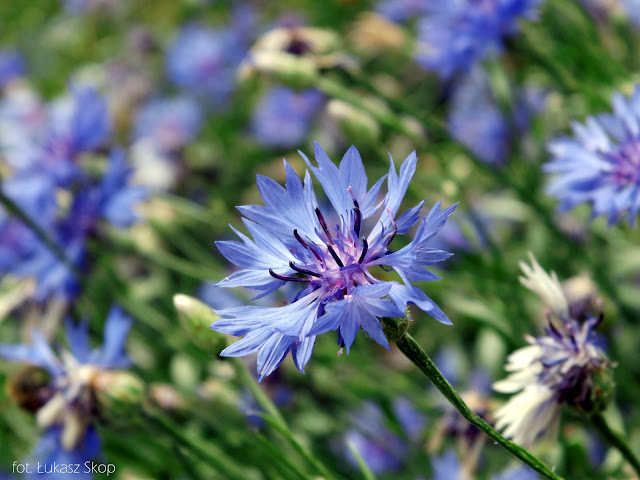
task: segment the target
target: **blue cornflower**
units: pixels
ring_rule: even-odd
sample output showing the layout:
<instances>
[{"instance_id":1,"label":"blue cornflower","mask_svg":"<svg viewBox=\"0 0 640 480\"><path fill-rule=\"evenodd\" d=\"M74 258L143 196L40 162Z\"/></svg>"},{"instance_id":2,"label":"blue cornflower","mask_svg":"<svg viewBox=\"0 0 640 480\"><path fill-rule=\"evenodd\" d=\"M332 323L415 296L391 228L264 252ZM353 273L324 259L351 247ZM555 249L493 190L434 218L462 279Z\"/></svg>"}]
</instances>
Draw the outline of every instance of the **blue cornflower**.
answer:
<instances>
[{"instance_id":1,"label":"blue cornflower","mask_svg":"<svg viewBox=\"0 0 640 480\"><path fill-rule=\"evenodd\" d=\"M532 114L541 109L545 96L541 91L531 88L516 91L517 96L514 100L513 110L508 112L501 109L491 90L487 74L480 68L475 68L457 82L451 101L451 107L447 120L447 126L453 137L468 148L485 163L493 165L504 163L510 153L513 140L524 135L528 128Z\"/></svg>"},{"instance_id":2,"label":"blue cornflower","mask_svg":"<svg viewBox=\"0 0 640 480\"><path fill-rule=\"evenodd\" d=\"M270 146L292 147L300 144L307 134L313 119L325 102L325 96L314 88L298 92L285 87L278 86L271 89L267 92L252 114L251 127L254 134L260 143Z\"/></svg>"},{"instance_id":3,"label":"blue cornflower","mask_svg":"<svg viewBox=\"0 0 640 480\"><path fill-rule=\"evenodd\" d=\"M48 463L62 459L77 459L82 461L66 461L62 463L81 463L96 456L100 449L100 439L92 424L97 406L95 393L100 387L109 371L126 368L131 362L123 350L132 321L119 307L112 307L105 322L103 346L91 350L87 323L75 325L67 321L66 329L69 351L63 349L57 356L40 331L36 329L32 330L31 343L15 345L0 344L0 356L11 361L24 362L44 369L50 374L50 380L43 393L43 403L36 413L37 423L45 431L33 455L42 463Z\"/></svg>"},{"instance_id":4,"label":"blue cornflower","mask_svg":"<svg viewBox=\"0 0 640 480\"><path fill-rule=\"evenodd\" d=\"M563 137L552 141L548 146L549 151L553 157L543 168L546 172L554 174L548 186L547 192L560 200L559 211L564 212L581 203L589 203L592 207L592 217L606 214L608 225L613 225L618 219L621 213L628 212L629 222L633 227L640 207L640 86L637 86L630 98L626 99L620 94L615 94L613 98L613 114L604 113L587 118L585 125L575 122L572 125L575 138Z\"/></svg>"},{"instance_id":5,"label":"blue cornflower","mask_svg":"<svg viewBox=\"0 0 640 480\"><path fill-rule=\"evenodd\" d=\"M599 346L599 342L594 330L602 319L602 315L596 317L588 316L582 324L572 317L570 305L554 272L549 276L531 255L531 266L524 263L520 264L525 276L520 278L522 284L539 295L550 311L545 335L539 337L525 336L529 345L512 353L505 368L510 374L506 379L493 383L494 390L504 393L518 393L495 413L496 428L503 430L505 436L524 446L529 446L544 436L552 435L557 429L562 405L591 410L602 407L602 399L596 395L606 395L604 383L596 385L596 377L610 366L605 354Z\"/></svg>"},{"instance_id":6,"label":"blue cornflower","mask_svg":"<svg viewBox=\"0 0 640 480\"><path fill-rule=\"evenodd\" d=\"M68 465L82 465L73 475L73 478L89 480L94 476L84 467L84 463L90 459L98 458L102 449L101 437L93 426L88 426L83 438L76 447L68 450L61 446L60 439L63 431L62 427L54 426L44 432L27 461L33 465L31 473L25 476L21 475L20 478L35 479L62 480L70 477L69 472L60 473L54 471L57 465L58 472L63 468L70 468L75 471L75 467L61 467Z\"/></svg>"},{"instance_id":7,"label":"blue cornflower","mask_svg":"<svg viewBox=\"0 0 640 480\"><path fill-rule=\"evenodd\" d=\"M183 27L167 51L166 64L167 75L177 86L202 95L216 106L220 106L226 101L234 86L235 71L246 52L246 48L234 29L214 29L194 24Z\"/></svg>"},{"instance_id":8,"label":"blue cornflower","mask_svg":"<svg viewBox=\"0 0 640 480\"><path fill-rule=\"evenodd\" d=\"M456 452L452 449L447 449L440 457L431 457L431 464L433 471L432 480L470 480L475 476L469 471L473 469L473 465L463 465L460 461ZM508 468L502 472L491 475L491 480L536 480L540 477L533 470L525 466L514 466Z\"/></svg>"},{"instance_id":9,"label":"blue cornflower","mask_svg":"<svg viewBox=\"0 0 640 480\"><path fill-rule=\"evenodd\" d=\"M40 227L46 230L53 228L57 210L55 185L47 179L39 176L21 176L5 179L0 186L0 190L30 217L36 221ZM0 207L0 273L9 270L33 253L39 243L38 239L31 229L4 209Z\"/></svg>"},{"instance_id":10,"label":"blue cornflower","mask_svg":"<svg viewBox=\"0 0 640 480\"><path fill-rule=\"evenodd\" d=\"M371 471L376 474L400 470L409 454L409 445L407 441L392 431L386 424L386 416L383 410L376 404L370 401L366 401L356 410L350 413L350 428L344 433L341 444L350 446L355 449ZM392 406L395 415L405 433L416 439L423 432L426 423L424 417L415 409L410 400L402 397L395 398ZM358 468L358 463L349 448L340 450L346 453L347 461L354 467Z\"/></svg>"},{"instance_id":11,"label":"blue cornflower","mask_svg":"<svg viewBox=\"0 0 640 480\"><path fill-rule=\"evenodd\" d=\"M375 11L382 16L394 22L401 23L405 22L413 18L421 16L429 11L429 4L423 0L381 0L376 6Z\"/></svg>"},{"instance_id":12,"label":"blue cornflower","mask_svg":"<svg viewBox=\"0 0 640 480\"><path fill-rule=\"evenodd\" d=\"M493 97L486 74L480 69L474 69L457 84L451 102L451 109L448 116L447 125L453 137L466 146L485 163L492 164L498 164L504 162L509 151L509 121L504 114Z\"/></svg>"},{"instance_id":13,"label":"blue cornflower","mask_svg":"<svg viewBox=\"0 0 640 480\"><path fill-rule=\"evenodd\" d=\"M108 167L99 184L92 189L94 193L93 198L95 205L94 223L99 216L117 227L127 227L141 220L135 211L135 204L146 199L150 193L147 188L130 184L129 180L133 172L132 168L128 165L123 151L115 148L110 154Z\"/></svg>"},{"instance_id":14,"label":"blue cornflower","mask_svg":"<svg viewBox=\"0 0 640 480\"><path fill-rule=\"evenodd\" d=\"M517 27L516 20L521 17L530 18L535 14L535 9L542 0L452 0L444 2L430 2L423 17L418 23L418 35L415 59L424 68L435 71L444 79L459 71L468 71L475 62L481 60L491 51L501 52L503 45L503 37L516 33Z\"/></svg>"},{"instance_id":15,"label":"blue cornflower","mask_svg":"<svg viewBox=\"0 0 640 480\"><path fill-rule=\"evenodd\" d=\"M470 474L464 470L459 460L457 455L453 449L449 449L440 456L431 458L432 476L433 480L447 480L451 479L462 480L470 480Z\"/></svg>"},{"instance_id":16,"label":"blue cornflower","mask_svg":"<svg viewBox=\"0 0 640 480\"><path fill-rule=\"evenodd\" d=\"M388 176L381 177L370 190L361 157L355 147L348 149L338 168L319 145L315 143L316 166L301 152L303 158L324 189L334 212L320 211L309 172L305 174L304 184L285 159L286 183L285 189L270 178L258 176L258 187L265 205L238 206L253 240L235 229L242 242L226 241L216 242L220 252L241 269L217 284L221 287L248 287L269 294L288 282L297 282L303 287L291 303L282 307L242 306L217 311L224 318L211 325L215 331L245 337L224 350L222 356L243 356L258 350L258 373L260 380L278 367L290 351L298 369L302 372L311 355L316 335L338 329L340 343L348 352L360 327L380 345L390 349L378 317L403 317L408 303L412 303L441 322L451 324L447 317L414 282L434 280L440 278L424 268L447 258L452 254L429 247L429 242L444 224L457 205L441 210L438 202L421 221L413 241L396 251L389 250L395 236L406 234L419 220L424 201L395 218L416 167L417 158L414 152L402 163L399 176L392 160ZM389 267L397 272L403 282L378 280L371 271L375 266ZM376 199L386 177L389 191L379 204ZM368 233L363 229L377 213L377 220Z\"/></svg>"},{"instance_id":17,"label":"blue cornflower","mask_svg":"<svg viewBox=\"0 0 640 480\"><path fill-rule=\"evenodd\" d=\"M24 63L21 55L16 50L0 50L0 89L13 80L20 77L24 74Z\"/></svg>"},{"instance_id":18,"label":"blue cornflower","mask_svg":"<svg viewBox=\"0 0 640 480\"><path fill-rule=\"evenodd\" d=\"M621 0L622 8L626 14L629 20L633 25L637 27L640 23L640 0ZM605 6L601 6L601 10L605 8Z\"/></svg>"},{"instance_id":19,"label":"blue cornflower","mask_svg":"<svg viewBox=\"0 0 640 480\"><path fill-rule=\"evenodd\" d=\"M19 176L11 178L2 185L4 193L15 201L29 217L35 220L63 250L67 259L76 267L82 271L86 255L86 244L88 237L96 232L100 220L104 219L118 227L126 227L139 220L133 208L136 203L146 198L148 194L147 188L129 185L128 180L131 173L122 151L114 150L111 154L106 172L97 183L90 182L86 176L81 176L85 183L77 185L69 208L65 215L61 215L55 196L56 190L55 182L45 175ZM24 224L0 208L0 274L9 273L19 277L33 277L37 280L34 298L38 303L53 295L63 299L73 298L79 291L80 285L76 273L64 262Z\"/></svg>"},{"instance_id":20,"label":"blue cornflower","mask_svg":"<svg viewBox=\"0 0 640 480\"><path fill-rule=\"evenodd\" d=\"M428 3L423 0L382 0L376 6L375 11L382 16L394 22L405 22L428 12Z\"/></svg>"},{"instance_id":21,"label":"blue cornflower","mask_svg":"<svg viewBox=\"0 0 640 480\"><path fill-rule=\"evenodd\" d=\"M40 115L40 111L30 102L6 105L7 111L0 112L8 116L0 123L3 152L16 173L27 175L34 174L46 176L60 186L65 187L82 175L82 170L76 161L79 155L93 151L104 145L111 133L111 123L106 102L102 96L93 88L72 84L69 95L55 101L46 108L43 119ZM10 124L18 120L20 128Z\"/></svg>"},{"instance_id":22,"label":"blue cornflower","mask_svg":"<svg viewBox=\"0 0 640 480\"><path fill-rule=\"evenodd\" d=\"M161 153L171 153L183 147L197 135L202 123L202 112L197 102L191 98L184 96L170 99L155 99L149 102L138 111L134 123L134 135L135 139L145 138L150 140L152 145Z\"/></svg>"}]
</instances>

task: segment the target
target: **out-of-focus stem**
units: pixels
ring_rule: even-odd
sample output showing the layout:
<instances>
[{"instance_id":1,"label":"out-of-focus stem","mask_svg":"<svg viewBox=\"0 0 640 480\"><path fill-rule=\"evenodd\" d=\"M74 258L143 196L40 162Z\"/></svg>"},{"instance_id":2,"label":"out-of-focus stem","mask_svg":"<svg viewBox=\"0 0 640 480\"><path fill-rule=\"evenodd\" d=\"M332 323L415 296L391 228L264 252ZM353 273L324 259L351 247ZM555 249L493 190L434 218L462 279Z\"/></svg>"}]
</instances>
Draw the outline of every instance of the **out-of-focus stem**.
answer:
<instances>
[{"instance_id":1,"label":"out-of-focus stem","mask_svg":"<svg viewBox=\"0 0 640 480\"><path fill-rule=\"evenodd\" d=\"M621 434L612 430L602 415L596 414L591 417L592 422L593 424L601 435L609 444L617 449L629 463L640 477L640 460L631 449L624 439Z\"/></svg>"}]
</instances>

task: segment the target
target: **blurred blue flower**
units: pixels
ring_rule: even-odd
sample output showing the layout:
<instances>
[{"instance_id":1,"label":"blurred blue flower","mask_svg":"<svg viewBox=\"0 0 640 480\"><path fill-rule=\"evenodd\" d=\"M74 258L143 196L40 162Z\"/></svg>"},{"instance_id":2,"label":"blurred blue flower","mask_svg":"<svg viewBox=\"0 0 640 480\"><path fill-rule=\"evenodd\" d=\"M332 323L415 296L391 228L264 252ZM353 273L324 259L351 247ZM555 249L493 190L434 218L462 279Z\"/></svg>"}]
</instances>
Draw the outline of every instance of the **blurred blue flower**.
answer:
<instances>
[{"instance_id":1,"label":"blurred blue flower","mask_svg":"<svg viewBox=\"0 0 640 480\"><path fill-rule=\"evenodd\" d=\"M202 112L197 102L189 97L182 96L170 99L155 99L147 103L137 112L134 124L134 139L148 138L160 153L169 153L178 150L194 139L200 129L202 122Z\"/></svg>"},{"instance_id":2,"label":"blurred blue flower","mask_svg":"<svg viewBox=\"0 0 640 480\"><path fill-rule=\"evenodd\" d=\"M69 95L55 101L46 108L43 118L39 115L39 110L30 102L5 104L6 109L0 113L8 116L0 124L2 128L3 150L7 157L7 161L17 174L34 174L46 176L60 186L66 186L83 174L76 158L83 153L94 151L105 144L111 134L111 125L106 102L93 88L72 84ZM24 120L26 125L21 123L19 128L10 124L12 120L17 121Z\"/></svg>"},{"instance_id":3,"label":"blurred blue flower","mask_svg":"<svg viewBox=\"0 0 640 480\"><path fill-rule=\"evenodd\" d=\"M25 259L11 268L10 273L18 277L36 279L36 288L33 299L39 302L44 302L50 297L66 300L73 299L80 291L80 282L75 273L68 264L60 260L47 245L38 240L34 249ZM84 237L62 228L53 238L62 249L67 260L79 269L82 270L86 252Z\"/></svg>"},{"instance_id":4,"label":"blurred blue flower","mask_svg":"<svg viewBox=\"0 0 640 480\"><path fill-rule=\"evenodd\" d=\"M246 47L238 36L243 32L236 32L233 28L225 29L214 29L194 24L183 27L169 48L166 55L166 72L170 80L180 87L202 95L210 101L213 105L218 107L224 104L234 87L234 78L236 69L246 52Z\"/></svg>"},{"instance_id":5,"label":"blurred blue flower","mask_svg":"<svg viewBox=\"0 0 640 480\"><path fill-rule=\"evenodd\" d=\"M569 303L554 272L549 276L531 255L531 266L524 263L520 264L525 276L520 278L522 284L539 295L550 311L545 335L539 337L525 336L530 345L517 350L510 355L505 369L510 373L508 377L493 384L494 391L516 394L507 403L494 413L497 429L504 430L505 436L526 447L543 437L553 435L557 430L560 411L563 404L585 408L593 408L595 396L604 385L595 386L595 374L605 370L609 365L606 356L596 343L594 330L603 318L590 316L581 324L569 314Z\"/></svg>"},{"instance_id":6,"label":"blurred blue flower","mask_svg":"<svg viewBox=\"0 0 640 480\"><path fill-rule=\"evenodd\" d=\"M102 447L100 436L92 425L88 427L84 436L77 446L69 450L61 447L60 440L64 430L59 426L54 426L45 431L28 460L32 464L31 474L21 475L19 478L57 480L65 480L69 478L70 473L54 473L54 466L58 466L60 472L63 465L81 465L77 472L72 474L74 478L90 480L94 476L84 468L84 462L96 458L100 455Z\"/></svg>"},{"instance_id":7,"label":"blurred blue flower","mask_svg":"<svg viewBox=\"0 0 640 480\"><path fill-rule=\"evenodd\" d=\"M540 478L538 474L530 468L526 466L513 466L498 474L492 476L492 480L536 480Z\"/></svg>"},{"instance_id":8,"label":"blurred blue flower","mask_svg":"<svg viewBox=\"0 0 640 480\"><path fill-rule=\"evenodd\" d=\"M293 147L301 143L307 135L313 119L319 111L325 101L324 95L315 89L310 89L298 92L278 85L267 92L253 112L251 122L251 129L260 143L268 146Z\"/></svg>"},{"instance_id":9,"label":"blurred blue flower","mask_svg":"<svg viewBox=\"0 0 640 480\"><path fill-rule=\"evenodd\" d=\"M80 179L84 182L77 185L67 212L61 214L56 198L56 186L48 176L35 174L28 176L23 173L4 182L2 190L61 247L69 261L81 271L85 260L87 238L96 232L100 219L104 219L118 227L126 227L139 220L134 210L135 204L147 197L148 191L141 187L128 185L128 179L131 173L122 151L114 150L111 154L106 172L97 184L84 175ZM73 298L79 292L80 284L75 272L64 262L21 221L0 207L0 274L10 273L19 277L34 277L37 281L34 297L36 301L41 302L52 296L64 299Z\"/></svg>"},{"instance_id":10,"label":"blurred blue flower","mask_svg":"<svg viewBox=\"0 0 640 480\"><path fill-rule=\"evenodd\" d=\"M285 159L286 189L267 177L257 176L258 187L265 205L238 206L253 240L234 229L242 241L221 241L216 244L223 255L241 269L217 284L221 287L243 286L261 291L263 297L289 282L301 283L302 289L291 303L283 307L244 306L216 311L223 317L210 328L220 332L245 337L223 351L222 356L242 356L258 351L258 376L262 379L280 365L288 353L292 353L295 365L302 372L311 355L316 335L332 330L338 330L339 344L349 350L360 328L381 345L390 349L378 317L403 317L407 304L412 303L441 322L451 324L446 315L414 282L434 280L440 278L424 268L449 258L450 253L431 248L428 243L444 224L457 205L441 210L438 202L420 222L414 240L394 252L388 249L396 234L405 235L419 220L424 201L395 218L416 167L417 158L414 152L402 164L399 176L392 160L388 174L367 191L368 181L360 155L354 146L347 151L338 169L319 145L315 144L316 167L303 153L303 158L322 186L333 208L332 216L323 214L318 206L309 171L305 175L304 184ZM375 266L392 267L403 282L377 280L371 271ZM376 197L386 176L389 191L379 204ZM366 235L362 229L370 224L372 229ZM366 221L378 213L377 222Z\"/></svg>"},{"instance_id":11,"label":"blurred blue flower","mask_svg":"<svg viewBox=\"0 0 640 480\"><path fill-rule=\"evenodd\" d=\"M483 161L489 164L498 164L505 161L509 150L509 122L497 104L492 95L486 74L480 69L474 69L469 75L465 76L455 89L451 102L451 108L447 120L447 126L454 138L466 146Z\"/></svg>"},{"instance_id":12,"label":"blurred blue flower","mask_svg":"<svg viewBox=\"0 0 640 480\"><path fill-rule=\"evenodd\" d=\"M440 457L432 457L431 462L433 473L432 480L448 480L452 479L459 480L470 480L474 477L463 467L456 453L452 448L443 453ZM490 476L491 480L537 480L539 477L530 467L520 466L509 467L504 471Z\"/></svg>"},{"instance_id":13,"label":"blurred blue flower","mask_svg":"<svg viewBox=\"0 0 640 480\"><path fill-rule=\"evenodd\" d=\"M458 348L451 345L446 345L440 348L434 360L435 363L442 374L448 382L455 386L460 384L464 371L464 357L462 353Z\"/></svg>"},{"instance_id":14,"label":"blurred blue flower","mask_svg":"<svg viewBox=\"0 0 640 480\"><path fill-rule=\"evenodd\" d=\"M359 456L363 459L373 474L380 474L386 472L397 471L401 469L409 450L407 443L399 436L388 428L386 424L384 411L377 405L371 402L367 402L350 414L350 422L351 426L343 435L341 447L349 445L358 452ZM345 453L347 460L353 467L358 468L358 463L350 448L341 448L340 451Z\"/></svg>"},{"instance_id":15,"label":"blurred blue flower","mask_svg":"<svg viewBox=\"0 0 640 480\"><path fill-rule=\"evenodd\" d=\"M382 16L394 22L401 23L422 15L428 12L429 7L428 2L421 0L382 0L376 6L375 11Z\"/></svg>"},{"instance_id":16,"label":"blurred blue flower","mask_svg":"<svg viewBox=\"0 0 640 480\"><path fill-rule=\"evenodd\" d=\"M449 449L439 457L431 457L432 477L433 480L448 480L452 479L461 480L470 480L470 476L463 469L458 459L457 455L453 449Z\"/></svg>"},{"instance_id":17,"label":"blurred blue flower","mask_svg":"<svg viewBox=\"0 0 640 480\"><path fill-rule=\"evenodd\" d=\"M54 225L57 209L55 194L55 185L43 177L22 175L18 177L12 177L4 180L0 186L0 190L20 208L42 228L49 231ZM38 239L31 229L0 206L0 273L9 270L33 253L39 243Z\"/></svg>"},{"instance_id":18,"label":"blurred blue flower","mask_svg":"<svg viewBox=\"0 0 640 480\"><path fill-rule=\"evenodd\" d=\"M621 0L622 7L627 15L629 21L637 27L640 23L640 0ZM604 9L604 6L600 8Z\"/></svg>"},{"instance_id":19,"label":"blurred blue flower","mask_svg":"<svg viewBox=\"0 0 640 480\"><path fill-rule=\"evenodd\" d=\"M634 226L640 207L640 86L637 86L630 98L626 99L618 93L613 96L613 114L604 113L587 118L586 124L572 123L574 137L562 137L549 143L548 148L553 158L542 168L553 175L546 191L560 200L559 211L564 212L581 203L589 203L592 207L592 218L601 215L606 215L609 226L613 225L623 212L627 212L630 224Z\"/></svg>"},{"instance_id":20,"label":"blurred blue flower","mask_svg":"<svg viewBox=\"0 0 640 480\"><path fill-rule=\"evenodd\" d=\"M67 339L69 350L62 350L57 356L39 329L32 330L31 343L14 345L0 344L0 356L8 360L27 363L45 369L50 375L48 398L36 413L37 424L45 431L32 456L42 464L44 471L51 471L51 462L68 463L82 463L98 455L100 451L100 439L92 425L92 419L96 410L96 402L93 390L98 376L105 370L120 369L127 367L131 363L124 350L127 336L132 322L119 307L112 307L105 322L104 341L102 347L91 349L87 323L75 325L69 320L66 325Z\"/></svg>"},{"instance_id":21,"label":"blurred blue flower","mask_svg":"<svg viewBox=\"0 0 640 480\"><path fill-rule=\"evenodd\" d=\"M416 409L411 400L406 397L398 396L393 399L392 404L392 410L396 419L408 437L413 440L418 439L423 433L427 423L425 416Z\"/></svg>"},{"instance_id":22,"label":"blurred blue flower","mask_svg":"<svg viewBox=\"0 0 640 480\"><path fill-rule=\"evenodd\" d=\"M489 52L500 52L503 48L503 37L516 33L518 17L532 19L541 0L453 0L445 2L430 2L426 8L426 13L418 23L418 36L415 57L416 61L426 69L435 71L444 79L449 78L454 73L467 71L478 61L486 57Z\"/></svg>"},{"instance_id":23,"label":"blurred blue flower","mask_svg":"<svg viewBox=\"0 0 640 480\"><path fill-rule=\"evenodd\" d=\"M128 227L141 219L135 212L135 205L148 197L149 191L143 187L129 184L129 179L132 173L132 168L128 166L123 150L115 149L110 153L108 168L96 189L97 193L96 197L97 211L101 217L117 227Z\"/></svg>"},{"instance_id":24,"label":"blurred blue flower","mask_svg":"<svg viewBox=\"0 0 640 480\"><path fill-rule=\"evenodd\" d=\"M545 97L540 91L530 88L518 92L518 96L514 101L513 111L509 113L502 111L492 93L486 73L481 68L474 68L469 74L464 76L456 85L451 102L451 106L447 121L447 126L453 137L468 148L485 163L493 165L504 163L509 155L513 139L522 135L527 131L531 117L535 112L540 110Z\"/></svg>"},{"instance_id":25,"label":"blurred blue flower","mask_svg":"<svg viewBox=\"0 0 640 480\"><path fill-rule=\"evenodd\" d=\"M21 55L16 50L0 50L0 89L6 85L11 81L22 76L24 73L24 63Z\"/></svg>"}]
</instances>

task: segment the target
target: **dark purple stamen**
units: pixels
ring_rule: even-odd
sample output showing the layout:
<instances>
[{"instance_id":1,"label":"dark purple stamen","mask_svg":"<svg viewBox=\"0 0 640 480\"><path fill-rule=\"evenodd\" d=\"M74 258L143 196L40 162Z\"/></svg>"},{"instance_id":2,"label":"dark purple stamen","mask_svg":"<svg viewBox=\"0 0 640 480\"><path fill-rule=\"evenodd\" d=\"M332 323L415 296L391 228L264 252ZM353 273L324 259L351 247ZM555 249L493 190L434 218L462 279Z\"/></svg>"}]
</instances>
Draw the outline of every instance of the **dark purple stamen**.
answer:
<instances>
[{"instance_id":1,"label":"dark purple stamen","mask_svg":"<svg viewBox=\"0 0 640 480\"><path fill-rule=\"evenodd\" d=\"M293 262L289 262L289 266L294 270L300 273L301 273L321 278L323 276L320 274L312 271L296 266Z\"/></svg>"},{"instance_id":2,"label":"dark purple stamen","mask_svg":"<svg viewBox=\"0 0 640 480\"><path fill-rule=\"evenodd\" d=\"M368 243L365 237L363 240L363 249L362 251L359 259L358 262L360 264L364 261L366 254L368 250Z\"/></svg>"},{"instance_id":3,"label":"dark purple stamen","mask_svg":"<svg viewBox=\"0 0 640 480\"><path fill-rule=\"evenodd\" d=\"M354 205L354 230L356 234L356 237L359 237L361 228L362 218L361 211L360 211L358 202L357 202L354 197L353 201Z\"/></svg>"},{"instance_id":4,"label":"dark purple stamen","mask_svg":"<svg viewBox=\"0 0 640 480\"><path fill-rule=\"evenodd\" d=\"M397 233L397 226L395 222L392 217L392 224L394 229L387 241L387 246L391 244Z\"/></svg>"},{"instance_id":5,"label":"dark purple stamen","mask_svg":"<svg viewBox=\"0 0 640 480\"><path fill-rule=\"evenodd\" d=\"M557 339L560 339L562 336L560 332L555 326L551 320L549 317L548 321L549 333Z\"/></svg>"},{"instance_id":6,"label":"dark purple stamen","mask_svg":"<svg viewBox=\"0 0 640 480\"><path fill-rule=\"evenodd\" d=\"M292 35L291 39L285 50L286 53L292 54L297 56L301 56L308 52L311 48L310 44L302 39Z\"/></svg>"},{"instance_id":7,"label":"dark purple stamen","mask_svg":"<svg viewBox=\"0 0 640 480\"><path fill-rule=\"evenodd\" d=\"M315 211L316 215L322 228L326 235L330 244L333 244L333 240L325 220L319 209L316 206Z\"/></svg>"},{"instance_id":8,"label":"dark purple stamen","mask_svg":"<svg viewBox=\"0 0 640 480\"><path fill-rule=\"evenodd\" d=\"M579 352L579 347L576 339L575 336L576 333L575 328L571 328L573 324L569 324L567 327L569 334L569 339L573 347L574 352Z\"/></svg>"},{"instance_id":9,"label":"dark purple stamen","mask_svg":"<svg viewBox=\"0 0 640 480\"><path fill-rule=\"evenodd\" d=\"M316 258L318 261L323 262L323 260L321 257L321 256L313 247L309 246L309 249Z\"/></svg>"},{"instance_id":10,"label":"dark purple stamen","mask_svg":"<svg viewBox=\"0 0 640 480\"><path fill-rule=\"evenodd\" d=\"M304 278L289 276L281 275L276 273L271 269L269 269L269 274L273 277L280 280L284 281L305 282L309 282L312 281L308 278Z\"/></svg>"},{"instance_id":11,"label":"dark purple stamen","mask_svg":"<svg viewBox=\"0 0 640 480\"><path fill-rule=\"evenodd\" d=\"M308 248L309 246L301 237L298 232L297 229L294 229L293 234L294 232L294 236L296 239L303 247Z\"/></svg>"},{"instance_id":12,"label":"dark purple stamen","mask_svg":"<svg viewBox=\"0 0 640 480\"><path fill-rule=\"evenodd\" d=\"M334 250L331 246L332 245L327 245L327 248L329 252L338 265L340 267L344 267L344 265Z\"/></svg>"},{"instance_id":13,"label":"dark purple stamen","mask_svg":"<svg viewBox=\"0 0 640 480\"><path fill-rule=\"evenodd\" d=\"M593 325L592 324L591 330L595 329L604 319L604 315L602 312L598 315L597 319Z\"/></svg>"}]
</instances>

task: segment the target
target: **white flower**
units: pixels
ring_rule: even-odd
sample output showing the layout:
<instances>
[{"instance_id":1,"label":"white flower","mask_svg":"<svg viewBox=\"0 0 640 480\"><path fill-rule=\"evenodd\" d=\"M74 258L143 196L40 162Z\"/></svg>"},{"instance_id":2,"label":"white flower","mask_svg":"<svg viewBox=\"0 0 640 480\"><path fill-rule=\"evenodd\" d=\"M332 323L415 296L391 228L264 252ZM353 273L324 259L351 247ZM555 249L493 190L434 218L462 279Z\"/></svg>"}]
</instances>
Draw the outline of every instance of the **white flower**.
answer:
<instances>
[{"instance_id":1,"label":"white flower","mask_svg":"<svg viewBox=\"0 0 640 480\"><path fill-rule=\"evenodd\" d=\"M569 317L569 309L567 300L555 273L552 271L550 275L539 265L532 253L528 253L531 261L531 267L524 262L520 262L520 266L525 276L519 278L521 284L538 295L541 299L552 311L556 316L562 319Z\"/></svg>"},{"instance_id":2,"label":"white flower","mask_svg":"<svg viewBox=\"0 0 640 480\"><path fill-rule=\"evenodd\" d=\"M556 316L556 320L550 318L544 335L536 338L531 336L524 337L530 345L515 351L508 357L505 369L509 374L506 378L493 384L493 389L499 392L515 394L508 402L495 412L496 428L520 445L529 446L543 437L554 435L557 429L561 406L565 404L581 409L601 408L601 404L594 402L594 375L609 366L605 355L594 341L593 331L603 318L590 316L582 324L570 317L568 302L554 273L550 276L545 272L531 255L532 266L520 264L526 276L520 279L523 285L538 294Z\"/></svg>"}]
</instances>

